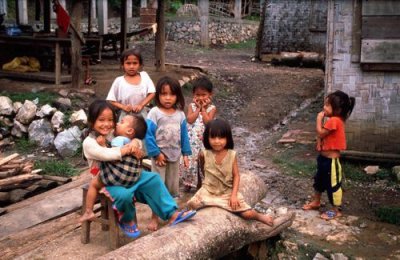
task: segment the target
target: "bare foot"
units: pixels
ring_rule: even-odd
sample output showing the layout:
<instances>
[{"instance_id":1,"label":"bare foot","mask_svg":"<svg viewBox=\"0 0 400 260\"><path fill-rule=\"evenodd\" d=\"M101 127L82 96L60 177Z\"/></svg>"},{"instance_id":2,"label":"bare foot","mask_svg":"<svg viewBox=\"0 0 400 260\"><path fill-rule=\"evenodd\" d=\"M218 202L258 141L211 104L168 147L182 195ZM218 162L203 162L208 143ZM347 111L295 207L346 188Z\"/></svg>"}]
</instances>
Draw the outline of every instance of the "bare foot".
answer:
<instances>
[{"instance_id":1,"label":"bare foot","mask_svg":"<svg viewBox=\"0 0 400 260\"><path fill-rule=\"evenodd\" d=\"M170 219L169 218L168 224L171 224L175 222L178 218L179 215L179 221L176 222L178 223L190 218L196 214L196 211L194 210L188 210L186 211L175 211L175 212ZM190 216L187 216L188 215Z\"/></svg>"},{"instance_id":2,"label":"bare foot","mask_svg":"<svg viewBox=\"0 0 400 260\"><path fill-rule=\"evenodd\" d=\"M79 218L79 222L82 223L85 221L90 221L94 219L96 217L93 211L87 211Z\"/></svg>"},{"instance_id":3,"label":"bare foot","mask_svg":"<svg viewBox=\"0 0 400 260\"><path fill-rule=\"evenodd\" d=\"M320 201L319 201L314 200L310 202L304 205L303 205L302 209L305 210L316 210L320 208Z\"/></svg>"},{"instance_id":4,"label":"bare foot","mask_svg":"<svg viewBox=\"0 0 400 260\"><path fill-rule=\"evenodd\" d=\"M151 231L155 231L157 230L159 225L159 221L158 216L153 213L151 219L150 223L148 224L147 229Z\"/></svg>"},{"instance_id":5,"label":"bare foot","mask_svg":"<svg viewBox=\"0 0 400 260\"><path fill-rule=\"evenodd\" d=\"M273 218L271 216L262 214L261 215L260 221L267 225L272 226L273 226Z\"/></svg>"}]
</instances>

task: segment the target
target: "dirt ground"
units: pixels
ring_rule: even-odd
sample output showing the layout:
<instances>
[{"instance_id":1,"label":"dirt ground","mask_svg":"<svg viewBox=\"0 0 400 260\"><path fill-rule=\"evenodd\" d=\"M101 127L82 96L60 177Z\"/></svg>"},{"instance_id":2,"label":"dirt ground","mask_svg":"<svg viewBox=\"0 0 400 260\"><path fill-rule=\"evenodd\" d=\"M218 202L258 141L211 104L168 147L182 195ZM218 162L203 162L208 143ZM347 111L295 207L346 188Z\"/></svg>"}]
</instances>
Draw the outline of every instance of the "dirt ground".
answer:
<instances>
[{"instance_id":1,"label":"dirt ground","mask_svg":"<svg viewBox=\"0 0 400 260\"><path fill-rule=\"evenodd\" d=\"M252 170L262 175L271 192L298 210L312 192L310 177L285 175L286 169L274 162L274 158L289 151L293 159L301 159L305 161L314 161L316 154L313 148L313 134L308 135L306 144L276 144L277 140L287 131L299 129L306 132L313 133L315 116L322 105L321 91L323 91L324 74L322 70L313 68L274 67L266 63L252 62L254 49L202 48L168 42L166 48L166 62L202 67L215 85L214 101L218 110L218 116L229 120L234 128L236 146L241 156L241 168ZM395 188L379 189L375 186L368 187L354 185L346 191L344 212L373 222L373 227L380 231L390 229L400 239L399 227L381 225L376 220L373 210L377 203L384 205L400 205L400 190ZM93 77L97 82L93 87L98 98L105 97L114 78L122 73L117 59L103 59L102 63L91 67ZM145 65L144 70L149 73L155 83L162 75L169 75L184 80L200 73L198 69L186 69L168 66L167 72L159 73L154 70L154 42L137 43L136 47L142 48ZM57 90L53 85L12 81L7 79L0 79L1 90L22 91L36 89ZM356 249L361 249L370 238L377 244L376 255L386 258L396 251L396 243L393 248L373 239L374 228L371 234L359 239ZM345 246L341 247L320 243L321 237L310 238L306 241L322 248L329 248L334 251L345 251L356 257L357 253ZM42 259L49 259L56 256L46 252L53 251L64 242L60 240L50 247L37 249L34 254L28 254L28 258L37 255ZM78 246L79 242L70 242L73 235L66 234L63 238L72 249ZM97 255L101 251L97 246L85 248L98 253L82 255L82 258ZM292 230L286 235L290 238L295 238L300 234ZM367 254L361 254L365 259L369 259ZM307 107L298 111L301 106ZM190 93L186 92L190 101Z\"/></svg>"}]
</instances>

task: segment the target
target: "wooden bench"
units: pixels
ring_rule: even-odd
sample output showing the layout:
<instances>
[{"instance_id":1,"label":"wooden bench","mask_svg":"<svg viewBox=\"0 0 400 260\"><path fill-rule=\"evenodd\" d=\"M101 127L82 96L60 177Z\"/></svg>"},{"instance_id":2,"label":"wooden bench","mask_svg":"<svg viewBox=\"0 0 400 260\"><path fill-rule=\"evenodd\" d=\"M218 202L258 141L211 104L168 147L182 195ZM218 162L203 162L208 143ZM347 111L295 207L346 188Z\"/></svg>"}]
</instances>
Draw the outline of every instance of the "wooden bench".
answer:
<instances>
[{"instance_id":1,"label":"wooden bench","mask_svg":"<svg viewBox=\"0 0 400 260\"><path fill-rule=\"evenodd\" d=\"M111 249L115 249L119 247L119 232L118 221L113 208L110 199L103 194L99 192L98 199L100 206L99 210L101 211L100 216L92 221L97 222L102 224L102 231L108 231L109 235L109 245ZM84 245L90 242L90 227L91 221L86 221L82 222L81 241ZM86 207L86 200L89 184L87 184L82 187L83 192L82 195L82 214L84 214ZM151 170L151 161L148 159L143 159L142 165L145 170Z\"/></svg>"}]
</instances>

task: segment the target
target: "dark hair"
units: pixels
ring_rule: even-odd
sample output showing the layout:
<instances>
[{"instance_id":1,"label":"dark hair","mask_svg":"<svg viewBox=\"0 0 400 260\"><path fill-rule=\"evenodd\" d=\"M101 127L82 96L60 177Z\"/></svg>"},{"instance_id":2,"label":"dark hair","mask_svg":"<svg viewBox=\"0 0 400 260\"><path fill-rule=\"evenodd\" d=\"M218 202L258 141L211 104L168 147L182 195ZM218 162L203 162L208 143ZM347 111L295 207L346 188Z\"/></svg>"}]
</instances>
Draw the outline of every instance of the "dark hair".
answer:
<instances>
[{"instance_id":1,"label":"dark hair","mask_svg":"<svg viewBox=\"0 0 400 260\"><path fill-rule=\"evenodd\" d=\"M157 106L160 107L162 106L159 98L164 86L168 84L170 88L172 93L177 96L176 104L173 106L177 109L184 110L185 105L185 101L180 84L179 83L176 79L166 76L163 77L158 80L156 87L155 101Z\"/></svg>"},{"instance_id":2,"label":"dark hair","mask_svg":"<svg viewBox=\"0 0 400 260\"><path fill-rule=\"evenodd\" d=\"M147 125L145 120L142 116L133 114L133 128L135 131L135 135L134 137L139 139L142 140L144 139L147 131Z\"/></svg>"},{"instance_id":3,"label":"dark hair","mask_svg":"<svg viewBox=\"0 0 400 260\"><path fill-rule=\"evenodd\" d=\"M137 57L138 61L139 59L139 63L142 67L143 63L143 59L140 50L135 48L131 48L133 49L128 49L122 52L120 57L120 61L121 65L123 65L125 61L128 57L132 55Z\"/></svg>"},{"instance_id":4,"label":"dark hair","mask_svg":"<svg viewBox=\"0 0 400 260\"><path fill-rule=\"evenodd\" d=\"M345 121L351 114L353 110L355 103L355 99L354 97L350 97L345 93L339 90L329 94L326 98L327 102L331 105L332 109L332 113L334 116L338 116L342 118Z\"/></svg>"},{"instance_id":5,"label":"dark hair","mask_svg":"<svg viewBox=\"0 0 400 260\"><path fill-rule=\"evenodd\" d=\"M102 112L107 108L111 110L113 115L114 126L114 128L117 120L117 119L115 111L112 105L108 102L104 100L95 100L89 105L88 112L88 125L90 130L94 130L93 127L97 119Z\"/></svg>"},{"instance_id":6,"label":"dark hair","mask_svg":"<svg viewBox=\"0 0 400 260\"><path fill-rule=\"evenodd\" d=\"M214 92L213 91L213 85L211 81L205 76L202 76L194 80L193 84L192 82L193 89L193 93L198 89L203 89L210 93Z\"/></svg>"},{"instance_id":7,"label":"dark hair","mask_svg":"<svg viewBox=\"0 0 400 260\"><path fill-rule=\"evenodd\" d=\"M205 130L203 134L203 143L205 148L209 150L213 150L209 142L209 138L219 137L228 139L226 144L225 149L234 149L234 143L231 128L228 122L222 119L213 119L206 124Z\"/></svg>"}]
</instances>

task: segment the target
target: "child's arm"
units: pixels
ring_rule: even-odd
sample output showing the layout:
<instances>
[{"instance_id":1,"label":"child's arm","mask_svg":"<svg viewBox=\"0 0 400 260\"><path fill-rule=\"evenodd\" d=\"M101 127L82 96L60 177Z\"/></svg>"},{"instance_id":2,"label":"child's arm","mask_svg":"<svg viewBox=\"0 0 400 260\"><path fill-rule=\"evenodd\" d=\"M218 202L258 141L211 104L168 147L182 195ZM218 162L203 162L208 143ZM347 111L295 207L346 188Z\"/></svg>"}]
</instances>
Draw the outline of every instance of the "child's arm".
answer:
<instances>
[{"instance_id":1,"label":"child's arm","mask_svg":"<svg viewBox=\"0 0 400 260\"><path fill-rule=\"evenodd\" d=\"M112 105L119 109L124 110L126 112L131 112L132 110L132 106L130 105L125 105L120 103L116 101L109 101Z\"/></svg>"},{"instance_id":2,"label":"child's arm","mask_svg":"<svg viewBox=\"0 0 400 260\"><path fill-rule=\"evenodd\" d=\"M101 146L106 147L106 143L107 141L105 137L105 136L100 135L97 137L96 138L97 143Z\"/></svg>"},{"instance_id":3,"label":"child's arm","mask_svg":"<svg viewBox=\"0 0 400 260\"><path fill-rule=\"evenodd\" d=\"M197 100L198 99L193 99L193 103L197 106L196 107L195 111L193 111L192 106L192 104L189 105L187 112L187 121L189 124L193 124L196 120L200 113L201 107L201 106Z\"/></svg>"},{"instance_id":4,"label":"child's arm","mask_svg":"<svg viewBox=\"0 0 400 260\"><path fill-rule=\"evenodd\" d=\"M203 121L206 125L209 121L213 120L217 112L216 107L213 107L208 113L207 110L207 106L211 104L211 100L209 99L207 99L207 100L203 105L200 111L201 114L203 119Z\"/></svg>"},{"instance_id":5,"label":"child's arm","mask_svg":"<svg viewBox=\"0 0 400 260\"><path fill-rule=\"evenodd\" d=\"M181 123L181 152L184 157L192 154L189 138L186 119L183 119Z\"/></svg>"},{"instance_id":6,"label":"child's arm","mask_svg":"<svg viewBox=\"0 0 400 260\"><path fill-rule=\"evenodd\" d=\"M146 98L143 99L139 104L135 105L132 106L132 111L136 113L139 113L155 96L155 93L151 93L147 94Z\"/></svg>"},{"instance_id":7,"label":"child's arm","mask_svg":"<svg viewBox=\"0 0 400 260\"><path fill-rule=\"evenodd\" d=\"M316 128L317 138L323 138L329 134L330 132L330 131L324 128L323 125L323 120L325 115L323 111L322 111L318 113L316 121Z\"/></svg>"},{"instance_id":8,"label":"child's arm","mask_svg":"<svg viewBox=\"0 0 400 260\"><path fill-rule=\"evenodd\" d=\"M156 141L156 132L157 126L152 120L148 119L146 121L148 127L147 128L147 129L145 137L145 143L147 152L149 157L158 157L161 153L160 149L157 144ZM150 116L151 116L150 112L149 115Z\"/></svg>"},{"instance_id":9,"label":"child's arm","mask_svg":"<svg viewBox=\"0 0 400 260\"><path fill-rule=\"evenodd\" d=\"M91 160L104 161L110 161L121 160L121 157L129 153L130 150L126 147L118 148L120 147L114 147L110 148L104 147L98 144L95 138L88 137L84 140L83 145L83 150L86 158Z\"/></svg>"},{"instance_id":10,"label":"child's arm","mask_svg":"<svg viewBox=\"0 0 400 260\"><path fill-rule=\"evenodd\" d=\"M229 202L229 206L234 210L239 207L240 207L240 204L237 198L237 195L239 187L240 179L238 167L237 162L237 157L235 156L232 173L233 175L233 185L231 197Z\"/></svg>"}]
</instances>

